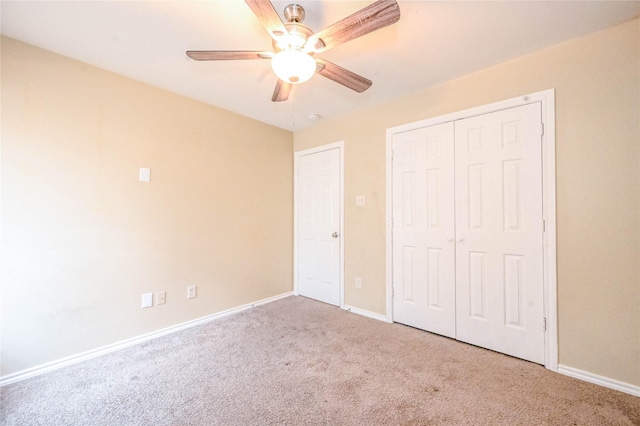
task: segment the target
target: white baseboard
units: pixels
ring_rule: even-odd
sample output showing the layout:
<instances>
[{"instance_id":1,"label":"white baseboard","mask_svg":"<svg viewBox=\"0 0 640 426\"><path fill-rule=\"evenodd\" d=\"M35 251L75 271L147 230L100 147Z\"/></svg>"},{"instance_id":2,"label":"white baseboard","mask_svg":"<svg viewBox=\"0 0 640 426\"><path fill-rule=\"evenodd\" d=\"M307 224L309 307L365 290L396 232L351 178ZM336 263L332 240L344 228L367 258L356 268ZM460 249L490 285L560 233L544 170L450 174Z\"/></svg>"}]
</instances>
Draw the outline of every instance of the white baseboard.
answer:
<instances>
[{"instance_id":1,"label":"white baseboard","mask_svg":"<svg viewBox=\"0 0 640 426\"><path fill-rule=\"evenodd\" d=\"M635 385L598 375L571 367L559 365L557 371L558 373L585 381L605 387L620 391L631 395L640 397L640 386Z\"/></svg>"},{"instance_id":2,"label":"white baseboard","mask_svg":"<svg viewBox=\"0 0 640 426\"><path fill-rule=\"evenodd\" d=\"M236 313L291 296L293 292L288 292L276 296L254 302L196 319L162 329L139 336L84 352L24 370L8 375L0 377L0 387L42 374L97 357L131 346L202 324Z\"/></svg>"},{"instance_id":3,"label":"white baseboard","mask_svg":"<svg viewBox=\"0 0 640 426\"><path fill-rule=\"evenodd\" d=\"M392 322L386 316L357 308L352 307L347 305L343 305L342 308L343 309L350 312L370 318L378 320L383 322L390 323Z\"/></svg>"}]
</instances>

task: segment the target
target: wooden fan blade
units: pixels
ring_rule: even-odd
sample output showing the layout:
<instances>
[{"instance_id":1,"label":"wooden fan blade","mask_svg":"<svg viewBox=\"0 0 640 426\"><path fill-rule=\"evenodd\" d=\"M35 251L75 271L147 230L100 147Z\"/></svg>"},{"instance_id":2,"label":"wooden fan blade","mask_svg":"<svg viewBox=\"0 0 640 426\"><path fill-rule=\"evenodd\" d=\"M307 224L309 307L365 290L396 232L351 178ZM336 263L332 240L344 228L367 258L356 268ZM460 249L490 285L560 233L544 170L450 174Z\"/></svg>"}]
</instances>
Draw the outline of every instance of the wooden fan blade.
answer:
<instances>
[{"instance_id":1,"label":"wooden fan blade","mask_svg":"<svg viewBox=\"0 0 640 426\"><path fill-rule=\"evenodd\" d=\"M254 13L273 38L277 40L284 36L288 35L288 32L278 14L269 0L245 0L246 4L251 8Z\"/></svg>"},{"instance_id":2,"label":"wooden fan blade","mask_svg":"<svg viewBox=\"0 0 640 426\"><path fill-rule=\"evenodd\" d=\"M274 56L272 52L254 51L187 51L186 54L191 58L198 61L217 60L233 60L256 59L270 59Z\"/></svg>"},{"instance_id":3,"label":"wooden fan blade","mask_svg":"<svg viewBox=\"0 0 640 426\"><path fill-rule=\"evenodd\" d=\"M272 102L280 102L285 101L288 99L292 86L292 84L283 81L278 79L272 98Z\"/></svg>"},{"instance_id":4,"label":"wooden fan blade","mask_svg":"<svg viewBox=\"0 0 640 426\"><path fill-rule=\"evenodd\" d=\"M317 73L338 83L359 93L361 93L368 89L372 85L372 81L330 62L317 57L316 62L318 65Z\"/></svg>"},{"instance_id":5,"label":"wooden fan blade","mask_svg":"<svg viewBox=\"0 0 640 426\"><path fill-rule=\"evenodd\" d=\"M323 52L338 45L359 37L392 24L398 21L400 17L400 10L396 0L379 0L374 3L362 9L315 34L309 38L305 46L306 51Z\"/></svg>"}]
</instances>

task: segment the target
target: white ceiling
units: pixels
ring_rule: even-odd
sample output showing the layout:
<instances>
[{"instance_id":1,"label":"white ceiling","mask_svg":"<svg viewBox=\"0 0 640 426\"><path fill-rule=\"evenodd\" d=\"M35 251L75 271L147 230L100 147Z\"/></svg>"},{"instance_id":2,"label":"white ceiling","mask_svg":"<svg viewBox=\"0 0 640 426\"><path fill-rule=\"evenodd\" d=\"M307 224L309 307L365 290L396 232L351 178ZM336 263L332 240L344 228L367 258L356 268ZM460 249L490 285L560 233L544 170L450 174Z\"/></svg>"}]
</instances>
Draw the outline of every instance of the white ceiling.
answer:
<instances>
[{"instance_id":1,"label":"white ceiling","mask_svg":"<svg viewBox=\"0 0 640 426\"><path fill-rule=\"evenodd\" d=\"M308 83L295 86L288 102L274 103L270 101L276 81L268 60L195 62L185 55L185 50L271 50L271 38L246 4L242 0L213 1L1 1L0 7L2 34L105 69L292 131L304 129L317 123L308 119L309 113L316 113L326 120L383 102L561 42L630 20L640 15L640 1L398 1L402 15L398 23L327 51L320 56L372 80L374 85L361 95L316 74ZM297 0L306 10L305 24L316 32L373 2L371 1L325 1ZM279 13L293 0L272 2Z\"/></svg>"}]
</instances>

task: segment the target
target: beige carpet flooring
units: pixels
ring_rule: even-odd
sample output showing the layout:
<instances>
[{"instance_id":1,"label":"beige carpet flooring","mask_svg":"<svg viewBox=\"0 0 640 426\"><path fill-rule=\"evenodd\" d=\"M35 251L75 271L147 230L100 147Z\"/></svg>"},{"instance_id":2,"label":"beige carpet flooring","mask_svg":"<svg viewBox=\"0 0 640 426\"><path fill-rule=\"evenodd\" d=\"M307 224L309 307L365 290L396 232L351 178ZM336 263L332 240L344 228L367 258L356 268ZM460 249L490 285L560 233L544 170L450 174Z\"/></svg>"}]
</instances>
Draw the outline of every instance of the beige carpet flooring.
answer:
<instances>
[{"instance_id":1,"label":"beige carpet flooring","mask_svg":"<svg viewBox=\"0 0 640 426\"><path fill-rule=\"evenodd\" d=\"M640 398L553 373L540 366L397 324L387 324L300 297L291 297L91 360L0 388L2 425L348 425L640 425Z\"/></svg>"}]
</instances>

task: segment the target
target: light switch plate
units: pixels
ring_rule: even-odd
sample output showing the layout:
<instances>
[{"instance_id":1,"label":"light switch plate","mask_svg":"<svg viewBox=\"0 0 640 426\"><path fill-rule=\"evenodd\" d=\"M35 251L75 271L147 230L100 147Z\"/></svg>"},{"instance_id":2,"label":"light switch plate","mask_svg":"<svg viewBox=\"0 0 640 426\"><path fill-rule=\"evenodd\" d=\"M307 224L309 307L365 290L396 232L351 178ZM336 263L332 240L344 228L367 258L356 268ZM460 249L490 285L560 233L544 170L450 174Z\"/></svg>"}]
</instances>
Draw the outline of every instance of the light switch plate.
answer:
<instances>
[{"instance_id":1,"label":"light switch plate","mask_svg":"<svg viewBox=\"0 0 640 426\"><path fill-rule=\"evenodd\" d=\"M356 198L356 206L364 206L366 201L365 199L365 195L357 195Z\"/></svg>"},{"instance_id":2,"label":"light switch plate","mask_svg":"<svg viewBox=\"0 0 640 426\"><path fill-rule=\"evenodd\" d=\"M139 181L144 182L150 182L150 169L148 168L140 168L139 171Z\"/></svg>"},{"instance_id":3,"label":"light switch plate","mask_svg":"<svg viewBox=\"0 0 640 426\"><path fill-rule=\"evenodd\" d=\"M142 302L141 307L144 308L152 307L153 305L153 293L147 293L142 295Z\"/></svg>"},{"instance_id":4,"label":"light switch plate","mask_svg":"<svg viewBox=\"0 0 640 426\"><path fill-rule=\"evenodd\" d=\"M196 298L197 296L197 286L195 285L191 285L187 287L187 298L189 299Z\"/></svg>"}]
</instances>

